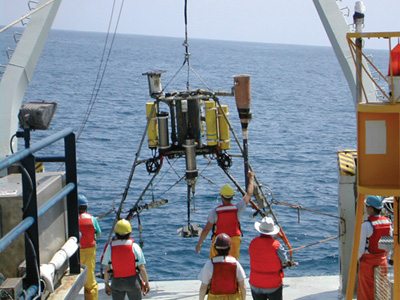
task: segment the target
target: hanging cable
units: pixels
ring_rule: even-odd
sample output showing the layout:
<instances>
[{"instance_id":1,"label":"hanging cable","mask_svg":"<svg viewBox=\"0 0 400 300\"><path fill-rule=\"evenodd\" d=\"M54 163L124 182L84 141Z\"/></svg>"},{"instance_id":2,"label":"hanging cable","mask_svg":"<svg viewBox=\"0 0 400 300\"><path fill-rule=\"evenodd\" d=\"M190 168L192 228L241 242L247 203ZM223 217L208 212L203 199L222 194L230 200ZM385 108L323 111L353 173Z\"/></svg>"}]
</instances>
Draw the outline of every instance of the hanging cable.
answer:
<instances>
[{"instance_id":1,"label":"hanging cable","mask_svg":"<svg viewBox=\"0 0 400 300\"><path fill-rule=\"evenodd\" d=\"M117 21L112 38L110 47L109 47L106 59L103 68L103 63L106 52L109 37L116 3L116 0L114 0L111 14L108 29L104 46L102 56L97 75L95 83L92 91L91 98L88 105L82 124L78 132L76 140L78 141L85 127L98 96L107 67L114 43L121 16L124 3L125 0L122 0Z\"/></svg>"},{"instance_id":2,"label":"hanging cable","mask_svg":"<svg viewBox=\"0 0 400 300\"><path fill-rule=\"evenodd\" d=\"M189 80L190 76L190 66L189 55L190 57L189 49L188 36L188 32L187 19L188 21L187 14L187 0L185 0L184 10L185 28L185 40L183 45L185 46L185 60L183 64L184 66L187 62L188 67L187 76L187 80L186 87L188 91L190 88L190 84Z\"/></svg>"},{"instance_id":3,"label":"hanging cable","mask_svg":"<svg viewBox=\"0 0 400 300\"><path fill-rule=\"evenodd\" d=\"M168 82L163 89L162 92L164 92L169 85L173 80L181 71L186 64L187 66L187 76L186 89L190 91L190 71L192 71L196 76L204 85L209 91L213 92L213 91L192 67L191 67L189 58L190 58L189 46L188 37L188 19L187 10L188 6L187 4L187 0L185 0L184 3L184 11L185 33L185 39L183 43L183 45L185 48L185 54L184 61L182 65L175 74Z\"/></svg>"}]
</instances>

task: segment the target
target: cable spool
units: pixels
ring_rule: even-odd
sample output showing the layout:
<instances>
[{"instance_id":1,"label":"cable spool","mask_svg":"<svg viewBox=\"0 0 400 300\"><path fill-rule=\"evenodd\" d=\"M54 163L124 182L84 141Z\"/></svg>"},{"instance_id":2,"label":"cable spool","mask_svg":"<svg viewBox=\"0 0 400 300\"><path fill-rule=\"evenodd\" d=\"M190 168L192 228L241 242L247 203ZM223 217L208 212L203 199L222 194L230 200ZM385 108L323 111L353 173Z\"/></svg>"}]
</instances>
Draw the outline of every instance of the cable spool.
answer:
<instances>
[{"instance_id":1,"label":"cable spool","mask_svg":"<svg viewBox=\"0 0 400 300\"><path fill-rule=\"evenodd\" d=\"M231 156L230 156L225 152L221 154L220 153L217 157L217 160L218 166L224 170L225 170L229 169L232 165L232 160Z\"/></svg>"},{"instance_id":2,"label":"cable spool","mask_svg":"<svg viewBox=\"0 0 400 300\"><path fill-rule=\"evenodd\" d=\"M152 158L146 161L146 169L148 173L155 173L160 169L161 165L162 164L160 159L156 158Z\"/></svg>"}]
</instances>

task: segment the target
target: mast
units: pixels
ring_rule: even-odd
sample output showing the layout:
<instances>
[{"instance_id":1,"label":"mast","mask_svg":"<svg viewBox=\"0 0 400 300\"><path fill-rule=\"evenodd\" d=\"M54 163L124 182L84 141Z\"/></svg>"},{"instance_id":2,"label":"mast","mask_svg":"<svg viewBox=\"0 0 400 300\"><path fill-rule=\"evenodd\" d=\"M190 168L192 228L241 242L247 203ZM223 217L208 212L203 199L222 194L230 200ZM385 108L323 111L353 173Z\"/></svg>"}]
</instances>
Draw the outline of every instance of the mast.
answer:
<instances>
[{"instance_id":1,"label":"mast","mask_svg":"<svg viewBox=\"0 0 400 300\"><path fill-rule=\"evenodd\" d=\"M7 66L0 83L0 160L11 154L10 147L10 140L12 136L18 129L18 114L27 88L30 82L51 28L61 2L61 0L40 0L37 7L32 15L28 24ZM16 149L18 143L14 142L13 149Z\"/></svg>"},{"instance_id":2,"label":"mast","mask_svg":"<svg viewBox=\"0 0 400 300\"><path fill-rule=\"evenodd\" d=\"M339 7L336 0L313 0L315 6L322 22L336 56L344 74L353 97L353 102L355 106L359 103L356 90L357 72L356 67L353 62L351 53L346 38L346 34L350 32L348 23L344 17L342 12ZM363 85L369 102L377 102L376 88L373 82L368 76L364 76ZM365 63L366 68L370 74L368 67ZM361 102L366 102L363 98Z\"/></svg>"}]
</instances>

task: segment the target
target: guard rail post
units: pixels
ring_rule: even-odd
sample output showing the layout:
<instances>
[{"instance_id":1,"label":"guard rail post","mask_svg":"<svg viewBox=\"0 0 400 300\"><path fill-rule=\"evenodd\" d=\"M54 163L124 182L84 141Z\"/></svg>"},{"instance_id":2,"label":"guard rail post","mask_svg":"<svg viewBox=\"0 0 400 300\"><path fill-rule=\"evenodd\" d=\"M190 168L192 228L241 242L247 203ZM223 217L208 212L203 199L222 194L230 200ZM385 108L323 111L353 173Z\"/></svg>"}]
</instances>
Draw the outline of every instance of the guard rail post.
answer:
<instances>
[{"instance_id":1,"label":"guard rail post","mask_svg":"<svg viewBox=\"0 0 400 300\"><path fill-rule=\"evenodd\" d=\"M40 286L40 277L39 268L40 264L39 245L39 235L37 209L36 173L35 172L35 158L31 153L21 160L22 187L23 189L23 219L33 216L34 222L25 232L25 246L26 268L26 276L24 282L24 288L27 288L32 285Z\"/></svg>"},{"instance_id":2,"label":"guard rail post","mask_svg":"<svg viewBox=\"0 0 400 300\"><path fill-rule=\"evenodd\" d=\"M67 196L68 224L68 236L71 237L73 236L77 238L79 243L79 232L78 199L77 179L76 158L76 153L75 134L71 133L64 138L65 144L64 143L65 151L65 158L66 180L66 184L73 183L75 187ZM76 251L74 255L69 259L70 269L71 274L80 274L80 260L79 251Z\"/></svg>"}]
</instances>

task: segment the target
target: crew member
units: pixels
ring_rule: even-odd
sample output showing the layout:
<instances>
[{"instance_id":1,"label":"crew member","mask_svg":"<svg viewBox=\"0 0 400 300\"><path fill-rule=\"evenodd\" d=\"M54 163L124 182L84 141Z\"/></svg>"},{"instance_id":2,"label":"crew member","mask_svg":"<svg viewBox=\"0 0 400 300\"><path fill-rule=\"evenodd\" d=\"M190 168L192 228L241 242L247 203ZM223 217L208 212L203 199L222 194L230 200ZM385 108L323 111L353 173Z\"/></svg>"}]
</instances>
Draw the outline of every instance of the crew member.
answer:
<instances>
[{"instance_id":1,"label":"crew member","mask_svg":"<svg viewBox=\"0 0 400 300\"><path fill-rule=\"evenodd\" d=\"M84 286L84 294L85 300L98 299L98 285L95 276L96 252L97 247L96 244L96 238L101 237L101 229L96 218L94 218L91 214L87 213L88 205L88 200L86 196L80 193L78 196L79 217L80 243L80 262L87 266L87 280Z\"/></svg>"},{"instance_id":2,"label":"crew member","mask_svg":"<svg viewBox=\"0 0 400 300\"><path fill-rule=\"evenodd\" d=\"M207 261L198 277L202 281L199 294L199 300L204 300L208 287L210 287L208 298L209 300L213 299L218 300L242 300L246 299L246 289L244 280L246 277L245 273L240 263L233 257L229 253L231 246L231 239L227 234L223 233L216 237L213 247L216 249L217 254L218 255Z\"/></svg>"},{"instance_id":3,"label":"crew member","mask_svg":"<svg viewBox=\"0 0 400 300\"><path fill-rule=\"evenodd\" d=\"M250 278L249 280L253 299L258 300L282 300L283 280L284 275L283 268L292 266L293 264L288 260L284 249L280 242L274 239L274 237L280 230L279 226L275 225L273 219L269 217L264 217L261 222L255 222L254 226L257 231L261 233L259 237L254 238L251 242L249 247L250 263Z\"/></svg>"},{"instance_id":4,"label":"crew member","mask_svg":"<svg viewBox=\"0 0 400 300\"><path fill-rule=\"evenodd\" d=\"M232 246L229 254L239 260L241 237L241 233L239 220L245 209L252 197L254 186L254 172L249 171L247 175L249 178L249 183L247 188L247 192L240 202L234 205L231 203L234 195L234 189L229 185L225 185L222 187L220 192L222 204L211 211L207 219L207 223L203 229L196 247L196 252L200 253L201 244L207 236L210 230L214 227L213 234L214 235L212 244L210 248L210 258L212 258L218 254L213 246L216 236L222 233L226 233L231 239Z\"/></svg>"},{"instance_id":5,"label":"crew member","mask_svg":"<svg viewBox=\"0 0 400 300\"><path fill-rule=\"evenodd\" d=\"M387 263L386 250L379 249L378 244L381 237L392 235L391 220L384 216L380 216L383 207L381 197L372 195L367 197L365 203L368 219L362 225L358 258L359 258L358 278L357 289L357 299L362 300L373 300L375 295L374 274L374 266L380 266L387 267Z\"/></svg>"},{"instance_id":6,"label":"crew member","mask_svg":"<svg viewBox=\"0 0 400 300\"><path fill-rule=\"evenodd\" d=\"M130 236L132 229L129 221L121 218L117 223L115 228L116 238L109 244L103 257L102 264L106 265L104 277L105 283L105 291L107 295L112 295L112 300L124 300L127 294L129 300L138 300L142 299L142 287L144 296L150 291L150 287L145 266L145 258L141 248L134 241ZM113 273L112 286L109 285L110 275L111 269Z\"/></svg>"}]
</instances>

